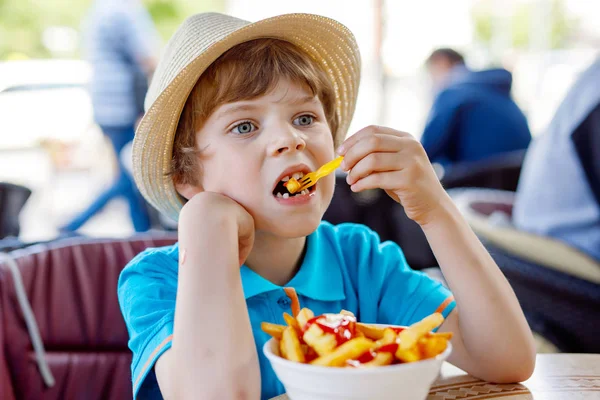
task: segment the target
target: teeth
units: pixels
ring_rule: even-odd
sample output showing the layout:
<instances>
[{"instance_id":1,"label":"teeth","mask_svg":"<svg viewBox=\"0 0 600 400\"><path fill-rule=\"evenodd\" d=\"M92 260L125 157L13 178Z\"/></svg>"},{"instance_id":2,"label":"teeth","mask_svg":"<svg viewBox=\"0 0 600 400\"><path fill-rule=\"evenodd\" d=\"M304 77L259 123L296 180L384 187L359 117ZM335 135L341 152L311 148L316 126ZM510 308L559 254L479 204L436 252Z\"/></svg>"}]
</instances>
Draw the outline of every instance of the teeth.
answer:
<instances>
[{"instance_id":1,"label":"teeth","mask_svg":"<svg viewBox=\"0 0 600 400\"><path fill-rule=\"evenodd\" d=\"M297 180L303 177L305 175L301 172L297 172L293 174L293 178Z\"/></svg>"},{"instance_id":2,"label":"teeth","mask_svg":"<svg viewBox=\"0 0 600 400\"><path fill-rule=\"evenodd\" d=\"M286 176L280 181L286 182L290 180L290 176Z\"/></svg>"},{"instance_id":3,"label":"teeth","mask_svg":"<svg viewBox=\"0 0 600 400\"><path fill-rule=\"evenodd\" d=\"M287 198L294 197L303 195L307 195L310 193L309 189L305 189L300 192L298 192L294 194L284 193L285 194L279 193L277 193L276 196L278 198L289 199Z\"/></svg>"}]
</instances>

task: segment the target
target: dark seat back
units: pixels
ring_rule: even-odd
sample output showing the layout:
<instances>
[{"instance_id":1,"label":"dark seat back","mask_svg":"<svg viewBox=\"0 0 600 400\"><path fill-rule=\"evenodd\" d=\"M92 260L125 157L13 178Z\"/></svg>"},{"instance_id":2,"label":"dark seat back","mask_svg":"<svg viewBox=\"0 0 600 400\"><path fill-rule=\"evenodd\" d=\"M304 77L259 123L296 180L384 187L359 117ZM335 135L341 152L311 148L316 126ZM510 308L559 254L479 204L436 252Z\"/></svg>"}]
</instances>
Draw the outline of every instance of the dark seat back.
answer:
<instances>
[{"instance_id":1,"label":"dark seat back","mask_svg":"<svg viewBox=\"0 0 600 400\"><path fill-rule=\"evenodd\" d=\"M510 152L501 154L479 161L459 163L451 166L445 173L441 179L442 186L447 189L463 187L473 187L494 189L512 191L516 191L520 174L526 151L527 150L517 150Z\"/></svg>"},{"instance_id":2,"label":"dark seat back","mask_svg":"<svg viewBox=\"0 0 600 400\"><path fill-rule=\"evenodd\" d=\"M0 239L10 236L18 237L20 231L19 218L20 213L29 198L31 194L31 190L23 186L4 182L0 182Z\"/></svg>"},{"instance_id":3,"label":"dark seat back","mask_svg":"<svg viewBox=\"0 0 600 400\"><path fill-rule=\"evenodd\" d=\"M71 239L15 251L10 254L16 262L44 344L48 363L56 382L53 387L46 387L38 370L31 340L22 311L17 300L14 279L6 264L0 264L0 337L3 355L0 360L0 399L60 400L73 399L98 400L131 398L130 352L127 346L128 334L118 305L117 294L117 281L122 268L137 254L146 248L168 245L175 242L176 236L149 236L120 240Z\"/></svg>"}]
</instances>

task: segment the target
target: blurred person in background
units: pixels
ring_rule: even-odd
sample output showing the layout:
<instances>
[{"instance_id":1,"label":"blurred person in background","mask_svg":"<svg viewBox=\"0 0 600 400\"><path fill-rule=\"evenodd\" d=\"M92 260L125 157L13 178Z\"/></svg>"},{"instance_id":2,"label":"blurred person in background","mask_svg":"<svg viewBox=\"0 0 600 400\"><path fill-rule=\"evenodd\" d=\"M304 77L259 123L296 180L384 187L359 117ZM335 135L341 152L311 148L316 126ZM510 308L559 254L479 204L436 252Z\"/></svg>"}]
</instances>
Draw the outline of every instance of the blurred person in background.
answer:
<instances>
[{"instance_id":1,"label":"blurred person in background","mask_svg":"<svg viewBox=\"0 0 600 400\"><path fill-rule=\"evenodd\" d=\"M445 167L464 161L477 161L500 153L527 148L531 140L531 135L526 118L519 108L511 98L512 74L504 69L494 69L479 71L472 71L467 68L463 56L455 50L444 48L433 51L426 62L426 66L431 78L436 94L421 141L432 163L438 163Z\"/></svg>"},{"instance_id":2,"label":"blurred person in background","mask_svg":"<svg viewBox=\"0 0 600 400\"><path fill-rule=\"evenodd\" d=\"M546 132L535 140L527 151L520 178L513 213L513 221L517 228L537 234L558 239L581 251L600 263L600 56L586 71L581 74L558 108Z\"/></svg>"},{"instance_id":3,"label":"blurred person in background","mask_svg":"<svg viewBox=\"0 0 600 400\"><path fill-rule=\"evenodd\" d=\"M90 88L95 121L109 140L115 153L118 167L117 175L112 185L98 196L88 208L62 227L61 231L75 231L101 210L110 201L118 197L123 197L127 200L134 229L139 232L150 229L150 220L146 204L137 189L131 177L124 167L120 155L124 147L133 140L136 122L143 113L143 100L147 91L148 83L157 63L160 42L158 33L148 12L139 0L95 0L83 25L83 32L85 43L85 52L93 70Z\"/></svg>"}]
</instances>

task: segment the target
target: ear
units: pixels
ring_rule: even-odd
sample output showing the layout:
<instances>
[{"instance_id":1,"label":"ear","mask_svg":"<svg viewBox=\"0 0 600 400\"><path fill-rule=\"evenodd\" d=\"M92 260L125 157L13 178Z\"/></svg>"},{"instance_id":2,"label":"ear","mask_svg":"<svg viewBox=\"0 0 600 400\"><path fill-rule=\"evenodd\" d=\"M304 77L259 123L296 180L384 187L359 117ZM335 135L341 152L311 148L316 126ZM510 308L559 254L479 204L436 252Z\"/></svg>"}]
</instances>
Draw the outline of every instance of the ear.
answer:
<instances>
[{"instance_id":1,"label":"ear","mask_svg":"<svg viewBox=\"0 0 600 400\"><path fill-rule=\"evenodd\" d=\"M176 182L175 187L178 193L186 199L189 200L194 196L199 193L203 192L203 190L201 186L194 185L190 184L181 184L177 183Z\"/></svg>"}]
</instances>

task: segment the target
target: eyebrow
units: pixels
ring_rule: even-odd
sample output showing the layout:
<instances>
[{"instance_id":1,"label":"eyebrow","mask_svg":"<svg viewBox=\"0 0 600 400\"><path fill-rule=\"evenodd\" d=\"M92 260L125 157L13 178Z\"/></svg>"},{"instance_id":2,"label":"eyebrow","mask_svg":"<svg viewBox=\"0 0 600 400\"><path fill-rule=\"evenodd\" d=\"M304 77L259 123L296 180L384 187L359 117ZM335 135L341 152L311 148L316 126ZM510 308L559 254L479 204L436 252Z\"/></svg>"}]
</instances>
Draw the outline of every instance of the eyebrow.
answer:
<instances>
[{"instance_id":1,"label":"eyebrow","mask_svg":"<svg viewBox=\"0 0 600 400\"><path fill-rule=\"evenodd\" d=\"M289 102L289 104L294 105L301 105L311 103L315 103L319 102L319 100L317 96L313 96L307 95L305 96L299 97L294 100Z\"/></svg>"},{"instance_id":2,"label":"eyebrow","mask_svg":"<svg viewBox=\"0 0 600 400\"><path fill-rule=\"evenodd\" d=\"M217 118L221 118L225 116L227 114L234 113L242 111L251 111L255 110L260 107L250 104L240 104L238 105L226 106L219 110L216 116Z\"/></svg>"},{"instance_id":3,"label":"eyebrow","mask_svg":"<svg viewBox=\"0 0 600 400\"><path fill-rule=\"evenodd\" d=\"M249 104L240 104L236 105L228 105L224 106L221 110L219 110L216 116L218 119L223 117L227 114L232 114L232 113L248 111L253 111L262 107L257 105ZM306 96L299 97L289 102L289 104L295 106L313 103L315 104L320 101L317 96L306 95ZM279 100L275 103L281 102L283 100Z\"/></svg>"}]
</instances>

